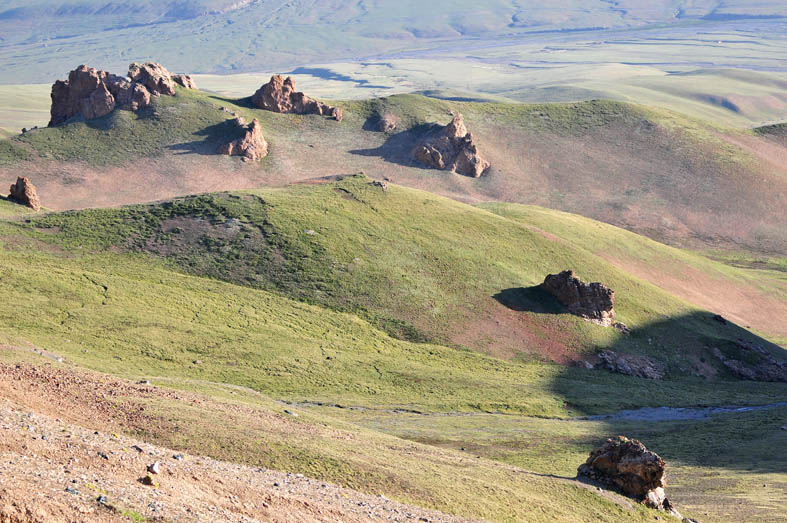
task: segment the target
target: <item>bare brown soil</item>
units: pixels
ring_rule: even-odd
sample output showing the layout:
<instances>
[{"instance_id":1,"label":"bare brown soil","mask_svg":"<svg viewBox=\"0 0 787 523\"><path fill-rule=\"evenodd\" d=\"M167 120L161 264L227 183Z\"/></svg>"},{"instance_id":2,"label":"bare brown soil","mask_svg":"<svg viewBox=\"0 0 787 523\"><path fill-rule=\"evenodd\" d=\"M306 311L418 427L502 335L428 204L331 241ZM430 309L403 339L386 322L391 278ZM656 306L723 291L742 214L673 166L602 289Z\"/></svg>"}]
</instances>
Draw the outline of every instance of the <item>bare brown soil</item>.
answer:
<instances>
[{"instance_id":1,"label":"bare brown soil","mask_svg":"<svg viewBox=\"0 0 787 523\"><path fill-rule=\"evenodd\" d=\"M297 475L228 463L174 451L121 435L119 431L163 421L146 414L143 408L122 398L131 395L142 398L159 396L190 403L208 400L198 396L120 380L96 374L29 364L0 365L0 522L127 521L130 514L161 521L268 521L309 522L349 521L460 521L455 517L406 505ZM146 467L156 461L160 462L161 473L152 476L159 485L150 487L139 480L147 475Z\"/></svg>"}]
</instances>

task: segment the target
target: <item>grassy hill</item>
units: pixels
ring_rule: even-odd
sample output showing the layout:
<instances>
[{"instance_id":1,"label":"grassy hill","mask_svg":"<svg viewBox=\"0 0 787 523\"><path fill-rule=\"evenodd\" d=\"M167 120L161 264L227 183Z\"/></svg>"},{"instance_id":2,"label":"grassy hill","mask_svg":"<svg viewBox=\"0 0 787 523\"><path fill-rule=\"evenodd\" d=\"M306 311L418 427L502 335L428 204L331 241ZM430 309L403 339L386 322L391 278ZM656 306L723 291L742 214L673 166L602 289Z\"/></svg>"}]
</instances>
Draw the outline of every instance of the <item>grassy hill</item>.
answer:
<instances>
[{"instance_id":1,"label":"grassy hill","mask_svg":"<svg viewBox=\"0 0 787 523\"><path fill-rule=\"evenodd\" d=\"M413 187L422 188L465 201L500 201L531 204L572 212L623 227L670 244L709 250L753 251L766 256L783 257L787 250L784 224L787 210L783 157L786 145L757 133L715 126L666 111L623 103L599 101L570 104L518 104L458 102L411 95L342 103L347 115L341 125L318 117L283 115L253 109L246 99L233 100L205 93L180 91L177 97L159 99L155 108L136 114L117 112L102 119L39 130L0 143L0 175L10 178L21 168L41 188L44 205L57 209L103 206L143 202L208 191L245 189L265 185L281 185L316 177L364 171ZM450 110L462 111L483 153L494 165L488 176L475 180L421 168L412 161L411 151L428 124L448 122ZM220 143L228 139L230 115L222 107L261 121L272 153L258 166L214 155ZM390 137L374 131L375 121L386 111L400 119L399 131Z\"/></svg>"},{"instance_id":2,"label":"grassy hill","mask_svg":"<svg viewBox=\"0 0 787 523\"><path fill-rule=\"evenodd\" d=\"M0 287L6 299L0 307L0 341L10 346L36 348L64 358L64 364L197 393L199 398L180 400L121 395L107 422L135 435L195 453L301 473L461 515L494 519L634 520L653 517L640 509L631 512L570 482L573 463L608 434L623 430L648 437L687 479L672 488L691 501L691 513L719 515L718 508L734 504L734 493L716 494L711 504L694 481L709 468L701 459L704 447L669 438L669 430L702 431L700 422L640 427L603 421L584 426L570 417L644 406L744 405L774 403L784 398L784 385L736 381L721 372L715 380L696 379L680 368L698 354L697 346L743 337L766 344L738 326L718 327L709 314L612 264L584 247L555 239L580 226L627 251L673 252L621 230L551 211L523 208L494 209L498 214L418 191L391 185L385 192L365 177L353 176L329 183L182 198L158 204L17 217L0 221ZM582 262L581 276L608 282L619 292L618 315L634 329L630 338L572 317L531 288L548 271ZM577 354L605 346L667 359L671 379L658 382L548 363L555 339ZM506 360L450 346L452 331L491 323L502 340L507 330L525 341L508 349L529 354ZM716 420L722 429L702 438L719 449L731 449L737 439L724 440L731 427L769 427L777 421L753 417ZM736 491L754 495L767 474L780 481L758 461L745 482L736 470L743 460L713 465L739 483ZM491 447L478 426L490 412L503 416L493 424L500 439ZM37 362L39 356L19 351L1 351L8 363ZM508 309L492 296L511 288L519 310ZM439 438L418 427L423 417L446 429ZM508 356L479 336L474 348ZM131 405L146 407L144 418L123 415ZM730 278L740 273L714 262L706 262ZM561 418L571 433L557 438L558 421L543 418ZM300 413L296 421L281 414L285 407ZM75 390L74 402L89 395ZM696 263L686 253L680 263Z\"/></svg>"}]
</instances>

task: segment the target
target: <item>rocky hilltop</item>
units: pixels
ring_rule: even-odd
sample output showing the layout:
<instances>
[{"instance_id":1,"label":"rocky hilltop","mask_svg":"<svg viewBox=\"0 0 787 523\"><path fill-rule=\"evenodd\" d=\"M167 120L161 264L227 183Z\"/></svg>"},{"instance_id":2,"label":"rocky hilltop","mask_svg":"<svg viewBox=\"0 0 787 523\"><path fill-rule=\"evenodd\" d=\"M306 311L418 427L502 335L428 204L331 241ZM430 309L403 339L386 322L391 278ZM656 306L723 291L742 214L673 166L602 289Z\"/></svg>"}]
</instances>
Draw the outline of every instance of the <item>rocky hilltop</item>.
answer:
<instances>
[{"instance_id":1,"label":"rocky hilltop","mask_svg":"<svg viewBox=\"0 0 787 523\"><path fill-rule=\"evenodd\" d=\"M315 114L329 116L341 122L343 114L341 108L328 106L328 105L310 98L302 92L297 92L295 81L292 77L285 78L281 75L274 75L268 83L263 85L252 97L252 103L259 108L279 113L306 114Z\"/></svg>"},{"instance_id":2,"label":"rocky hilltop","mask_svg":"<svg viewBox=\"0 0 787 523\"><path fill-rule=\"evenodd\" d=\"M147 62L143 64L133 63L129 66L128 76L124 77L83 65L70 72L67 81L58 80L52 85L51 100L52 98L50 127L61 124L78 115L88 120L102 117L117 109L134 111L150 106L152 96L175 95L175 83L191 89L197 87L189 75L173 75L158 63Z\"/></svg>"},{"instance_id":3,"label":"rocky hilltop","mask_svg":"<svg viewBox=\"0 0 787 523\"><path fill-rule=\"evenodd\" d=\"M467 129L462 114L456 114L450 123L437 134L429 137L416 148L414 155L416 161L428 167L450 171L467 176L477 178L490 168L491 164L480 155L472 135Z\"/></svg>"}]
</instances>

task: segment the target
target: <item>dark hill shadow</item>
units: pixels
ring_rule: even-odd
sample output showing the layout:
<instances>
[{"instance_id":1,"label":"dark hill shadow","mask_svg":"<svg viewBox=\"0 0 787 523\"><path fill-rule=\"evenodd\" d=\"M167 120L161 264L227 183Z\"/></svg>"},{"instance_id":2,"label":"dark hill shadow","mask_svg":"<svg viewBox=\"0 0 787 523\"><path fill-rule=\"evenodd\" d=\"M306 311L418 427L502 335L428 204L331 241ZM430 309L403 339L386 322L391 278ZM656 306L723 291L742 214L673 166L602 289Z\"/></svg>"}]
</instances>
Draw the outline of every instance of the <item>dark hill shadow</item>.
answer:
<instances>
[{"instance_id":1,"label":"dark hill shadow","mask_svg":"<svg viewBox=\"0 0 787 523\"><path fill-rule=\"evenodd\" d=\"M213 155L218 154L218 149L220 145L242 137L244 131L236 125L233 118L231 118L220 123L205 128L195 133L195 135L204 137L203 139L173 144L166 148L178 154L188 154Z\"/></svg>"},{"instance_id":2,"label":"dark hill shadow","mask_svg":"<svg viewBox=\"0 0 787 523\"><path fill-rule=\"evenodd\" d=\"M431 133L443 128L436 124L420 124L408 130L397 133L392 135L379 147L371 149L358 149L349 151L351 154L370 157L378 157L387 162L407 166L415 166L424 167L413 160L412 155L414 149L418 143ZM379 122L379 116L373 116L366 121L364 125L364 129L369 130L377 130L377 126Z\"/></svg>"}]
</instances>

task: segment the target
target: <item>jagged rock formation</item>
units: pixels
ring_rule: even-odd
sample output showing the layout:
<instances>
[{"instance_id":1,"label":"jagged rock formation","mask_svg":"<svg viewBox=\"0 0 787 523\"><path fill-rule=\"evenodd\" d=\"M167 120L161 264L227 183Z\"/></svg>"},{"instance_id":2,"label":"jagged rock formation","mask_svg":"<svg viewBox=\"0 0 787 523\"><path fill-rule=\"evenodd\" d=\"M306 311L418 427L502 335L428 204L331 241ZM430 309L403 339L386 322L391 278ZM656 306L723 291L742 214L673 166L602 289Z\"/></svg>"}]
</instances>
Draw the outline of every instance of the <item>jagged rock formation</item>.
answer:
<instances>
[{"instance_id":1,"label":"jagged rock formation","mask_svg":"<svg viewBox=\"0 0 787 523\"><path fill-rule=\"evenodd\" d=\"M607 440L605 444L592 452L586 462L578 468L578 475L588 477L599 482L616 488L625 494L641 502L651 508L664 510L676 516L681 517L666 497L665 491L666 465L663 459L655 453L647 449L639 440L618 436Z\"/></svg>"},{"instance_id":2,"label":"jagged rock formation","mask_svg":"<svg viewBox=\"0 0 787 523\"><path fill-rule=\"evenodd\" d=\"M718 348L713 348L713 354L729 369L738 377L746 380L770 382L787 382L787 363L778 360L764 348L740 339L736 344L738 349L748 356L745 360L753 360L757 363L747 362L725 356Z\"/></svg>"},{"instance_id":3,"label":"jagged rock formation","mask_svg":"<svg viewBox=\"0 0 787 523\"><path fill-rule=\"evenodd\" d=\"M585 283L574 277L573 271L567 270L557 274L551 274L547 276L541 287L554 296L572 313L604 326L614 326L614 291L600 283Z\"/></svg>"},{"instance_id":4,"label":"jagged rock formation","mask_svg":"<svg viewBox=\"0 0 787 523\"><path fill-rule=\"evenodd\" d=\"M601 362L598 366L613 372L631 376L657 380L662 380L666 373L666 369L664 365L651 358L645 356L619 353L612 351L603 351L598 355Z\"/></svg>"},{"instance_id":5,"label":"jagged rock formation","mask_svg":"<svg viewBox=\"0 0 787 523\"><path fill-rule=\"evenodd\" d=\"M263 136L262 127L259 121L255 118L249 125L245 125L245 121L239 117L234 120L237 126L243 129L244 135L240 138L223 145L219 148L219 153L231 156L242 156L244 161L257 161L268 155L268 145Z\"/></svg>"},{"instance_id":6,"label":"jagged rock formation","mask_svg":"<svg viewBox=\"0 0 787 523\"><path fill-rule=\"evenodd\" d=\"M40 210L41 206L40 200L38 196L36 187L25 177L18 177L16 183L10 186L10 193L9 198L24 205L26 205L37 212Z\"/></svg>"},{"instance_id":7,"label":"jagged rock formation","mask_svg":"<svg viewBox=\"0 0 787 523\"><path fill-rule=\"evenodd\" d=\"M140 64L132 63L129 68L129 78L123 77L82 65L69 73L68 81L57 80L53 85L51 95L52 100L50 126L58 125L80 114L86 119L93 119L107 115L117 108L125 110L135 111L150 105L151 96L175 94L175 78L160 64L150 63ZM187 75L179 75L189 80L182 79L184 87L195 86Z\"/></svg>"},{"instance_id":8,"label":"jagged rock formation","mask_svg":"<svg viewBox=\"0 0 787 523\"><path fill-rule=\"evenodd\" d=\"M172 76L173 81L178 84L188 89L197 89L197 85L193 78L189 75L183 74L177 74Z\"/></svg>"},{"instance_id":9,"label":"jagged rock formation","mask_svg":"<svg viewBox=\"0 0 787 523\"><path fill-rule=\"evenodd\" d=\"M456 114L452 120L437 137L432 136L416 148L414 155L416 161L429 167L442 170L447 170L470 177L479 177L492 165L480 156L476 145L471 134L467 131L462 114Z\"/></svg>"},{"instance_id":10,"label":"jagged rock formation","mask_svg":"<svg viewBox=\"0 0 787 523\"><path fill-rule=\"evenodd\" d=\"M332 107L308 97L304 93L296 91L295 81L290 77L285 78L280 75L274 75L269 82L261 87L252 97L252 103L259 108L279 113L308 114L316 114L330 116L339 121L344 117L341 108Z\"/></svg>"},{"instance_id":11,"label":"jagged rock formation","mask_svg":"<svg viewBox=\"0 0 787 523\"><path fill-rule=\"evenodd\" d=\"M166 95L171 96L175 94L175 83L171 74L161 65L156 63L148 62L143 64L133 63L129 66L128 76L132 81L137 82L143 85L154 95Z\"/></svg>"}]
</instances>

